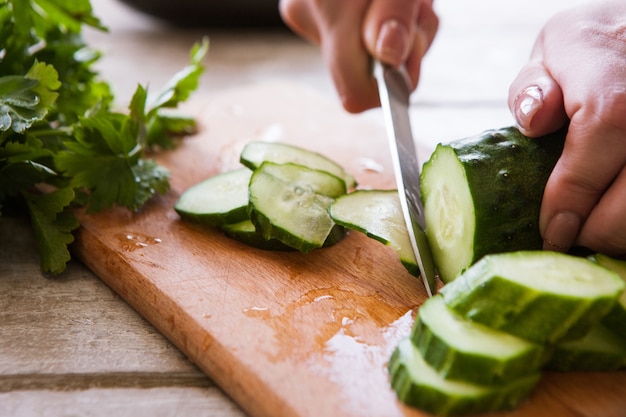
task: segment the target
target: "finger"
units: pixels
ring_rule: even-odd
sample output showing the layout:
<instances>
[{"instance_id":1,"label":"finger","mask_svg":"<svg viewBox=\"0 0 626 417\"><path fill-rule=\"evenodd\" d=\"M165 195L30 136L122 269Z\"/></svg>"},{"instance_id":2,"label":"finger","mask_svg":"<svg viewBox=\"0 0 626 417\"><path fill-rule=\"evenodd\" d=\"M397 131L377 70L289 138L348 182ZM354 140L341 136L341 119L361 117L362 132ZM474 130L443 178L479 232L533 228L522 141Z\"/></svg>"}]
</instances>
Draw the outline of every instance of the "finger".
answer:
<instances>
[{"instance_id":1,"label":"finger","mask_svg":"<svg viewBox=\"0 0 626 417\"><path fill-rule=\"evenodd\" d=\"M370 0L351 0L349 1L332 1L324 3L326 9L321 12L324 13L324 26L321 31L321 47L323 56L328 66L336 88L344 108L350 112L357 113L379 105L377 86L372 73L371 62L371 57L362 41L361 32L364 17Z\"/></svg>"},{"instance_id":2,"label":"finger","mask_svg":"<svg viewBox=\"0 0 626 417\"><path fill-rule=\"evenodd\" d=\"M438 29L439 23L439 19L433 9L431 1L424 1L421 6L419 13L417 24L415 40L413 43L413 47L409 54L405 63L407 71L411 80L413 90L417 86L420 74L422 60L432 44Z\"/></svg>"},{"instance_id":3,"label":"finger","mask_svg":"<svg viewBox=\"0 0 626 417\"><path fill-rule=\"evenodd\" d=\"M610 98L605 95L598 97L595 103L591 101L574 114L570 123L563 152L548 181L545 188L540 218L540 229L543 235L546 249L566 251L579 239L579 232L585 231L585 240L594 239L594 230L585 224L590 219L598 225L600 221L595 214L591 216L592 211L601 200L605 191L624 168L626 161L626 122L621 125L606 122L613 119L602 118L608 113L626 111L626 94L622 100L623 104L617 104L615 96ZM617 199L614 197L605 201L599 213L610 209L604 206Z\"/></svg>"},{"instance_id":4,"label":"finger","mask_svg":"<svg viewBox=\"0 0 626 417\"><path fill-rule=\"evenodd\" d=\"M310 7L310 3L305 0L280 0L279 5L279 11L282 19L289 28L302 37L314 44L319 45L320 41L320 33L314 17L315 15L314 10Z\"/></svg>"},{"instance_id":5,"label":"finger","mask_svg":"<svg viewBox=\"0 0 626 417\"><path fill-rule=\"evenodd\" d=\"M422 0L372 0L367 11L363 25L363 38L367 49L370 54L381 61L392 66L397 67L404 63L412 49L415 36L415 28Z\"/></svg>"},{"instance_id":6,"label":"finger","mask_svg":"<svg viewBox=\"0 0 626 417\"><path fill-rule=\"evenodd\" d=\"M626 212L623 207L626 207L626 168L623 169L607 191L602 196L599 202L593 209L581 230L578 239L578 244L612 256L622 256L626 255Z\"/></svg>"},{"instance_id":7,"label":"finger","mask_svg":"<svg viewBox=\"0 0 626 417\"><path fill-rule=\"evenodd\" d=\"M601 218L602 213L611 213L625 206L610 207L610 203L619 203L619 198L613 188L626 164L626 72L623 59L626 48L619 19L625 9L623 2L608 3L623 10L612 12L602 7L595 14L593 7L559 14L550 20L542 33L539 45L545 52L542 57L548 72L562 89L565 112L570 120L564 150L549 179L545 189L540 218L540 229L544 238L544 247L548 249L566 250L574 244L599 245L599 241L610 234L611 225L618 227L623 218L617 216ZM613 240L605 239L602 247L607 248ZM593 225L600 226L602 230L595 230ZM590 249L597 250L598 246L589 246Z\"/></svg>"},{"instance_id":8,"label":"finger","mask_svg":"<svg viewBox=\"0 0 626 417\"><path fill-rule=\"evenodd\" d=\"M540 39L535 46L531 60L521 70L509 88L508 104L520 130L524 134L531 137L537 137L551 133L562 127L568 120L565 108L563 94L560 86L553 78L545 66L543 58L543 50Z\"/></svg>"}]
</instances>

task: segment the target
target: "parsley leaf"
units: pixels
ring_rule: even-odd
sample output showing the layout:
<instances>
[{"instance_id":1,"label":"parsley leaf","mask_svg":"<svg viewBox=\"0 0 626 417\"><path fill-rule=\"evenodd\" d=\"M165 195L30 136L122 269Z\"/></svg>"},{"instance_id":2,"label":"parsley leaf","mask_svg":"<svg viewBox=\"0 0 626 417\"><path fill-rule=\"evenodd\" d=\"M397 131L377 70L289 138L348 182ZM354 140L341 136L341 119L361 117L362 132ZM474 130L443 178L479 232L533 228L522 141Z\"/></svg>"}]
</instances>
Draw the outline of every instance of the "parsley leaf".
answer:
<instances>
[{"instance_id":1,"label":"parsley leaf","mask_svg":"<svg viewBox=\"0 0 626 417\"><path fill-rule=\"evenodd\" d=\"M25 76L11 75L0 77L0 131L6 131L10 129L17 133L22 133L36 122L44 119L50 107L56 99L59 93L53 92L60 87L56 71L50 66L36 62Z\"/></svg>"},{"instance_id":2,"label":"parsley leaf","mask_svg":"<svg viewBox=\"0 0 626 417\"><path fill-rule=\"evenodd\" d=\"M43 271L58 274L64 270L66 264L71 258L67 245L73 242L74 238L72 232L80 225L72 213L66 209L74 199L74 191L70 188L64 188L47 194L24 192L23 196L28 206L32 225L41 258L41 267Z\"/></svg>"},{"instance_id":3,"label":"parsley leaf","mask_svg":"<svg viewBox=\"0 0 626 417\"><path fill-rule=\"evenodd\" d=\"M128 114L112 111L113 96L111 87L93 68L101 54L85 44L80 31L87 25L106 32L105 28L93 13L90 0L0 0L0 104L0 208L26 205L38 244L43 272L57 273L62 272L70 258L68 246L73 240L72 232L79 226L72 210L81 206L90 214L116 206L138 211L155 193L165 193L169 188L169 172L154 161L146 158L146 153L175 147L175 137L195 132L194 118L173 114L172 110L189 97L197 87L204 68L201 63L209 47L206 39L192 47L189 65L180 70L152 100L147 89L139 85L128 107Z\"/></svg>"},{"instance_id":4,"label":"parsley leaf","mask_svg":"<svg viewBox=\"0 0 626 417\"><path fill-rule=\"evenodd\" d=\"M71 178L70 183L74 188L84 188L90 190L88 212L93 213L111 207L115 204L131 207L137 188L132 168L138 158L130 154L135 146L134 137L128 134L124 135L116 124L116 115L105 114L82 119L75 127L74 136L65 143L66 149L59 152L55 157L55 166L66 176Z\"/></svg>"}]
</instances>

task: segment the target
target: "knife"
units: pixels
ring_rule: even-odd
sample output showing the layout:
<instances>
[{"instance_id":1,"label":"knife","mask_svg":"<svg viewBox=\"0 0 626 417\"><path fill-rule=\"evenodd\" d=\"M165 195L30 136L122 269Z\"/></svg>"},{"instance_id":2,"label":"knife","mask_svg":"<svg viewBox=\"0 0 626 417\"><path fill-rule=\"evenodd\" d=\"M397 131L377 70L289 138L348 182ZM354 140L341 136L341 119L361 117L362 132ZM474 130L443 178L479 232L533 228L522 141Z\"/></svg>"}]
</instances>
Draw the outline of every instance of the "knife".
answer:
<instances>
[{"instance_id":1,"label":"knife","mask_svg":"<svg viewBox=\"0 0 626 417\"><path fill-rule=\"evenodd\" d=\"M377 81L381 104L384 116L399 197L404 219L411 244L427 293L429 297L436 293L436 271L430 248L425 233L426 228L420 188L420 169L410 123L409 112L409 99L411 92L408 74L403 66L397 69L386 65L376 60L374 64L374 75Z\"/></svg>"}]
</instances>

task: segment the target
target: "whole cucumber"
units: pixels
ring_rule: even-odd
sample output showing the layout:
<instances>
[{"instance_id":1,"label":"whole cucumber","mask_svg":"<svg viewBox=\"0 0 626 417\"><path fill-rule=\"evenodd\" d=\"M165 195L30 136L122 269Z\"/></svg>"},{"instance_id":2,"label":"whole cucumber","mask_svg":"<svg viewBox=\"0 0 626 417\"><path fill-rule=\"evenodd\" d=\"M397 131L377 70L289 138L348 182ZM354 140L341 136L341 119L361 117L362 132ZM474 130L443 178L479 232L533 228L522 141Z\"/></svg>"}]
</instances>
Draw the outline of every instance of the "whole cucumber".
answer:
<instances>
[{"instance_id":1,"label":"whole cucumber","mask_svg":"<svg viewBox=\"0 0 626 417\"><path fill-rule=\"evenodd\" d=\"M420 180L426 220L426 232L442 282L450 282L465 269L487 254L522 250L541 249L542 241L538 226L539 213L545 185L563 149L566 129L538 138L525 137L515 126L493 130L489 130L477 135L437 146L430 158L424 165Z\"/></svg>"}]
</instances>

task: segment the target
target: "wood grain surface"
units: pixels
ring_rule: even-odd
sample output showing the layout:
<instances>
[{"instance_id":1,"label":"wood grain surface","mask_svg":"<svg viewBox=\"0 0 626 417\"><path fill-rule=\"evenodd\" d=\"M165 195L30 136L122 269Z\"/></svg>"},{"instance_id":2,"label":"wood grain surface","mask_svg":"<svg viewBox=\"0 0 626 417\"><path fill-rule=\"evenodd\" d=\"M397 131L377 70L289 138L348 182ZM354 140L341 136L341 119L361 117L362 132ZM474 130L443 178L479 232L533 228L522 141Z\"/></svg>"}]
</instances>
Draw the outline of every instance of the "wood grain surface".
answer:
<instances>
[{"instance_id":1,"label":"wood grain surface","mask_svg":"<svg viewBox=\"0 0 626 417\"><path fill-rule=\"evenodd\" d=\"M300 85L275 82L225 92L190 106L203 126L199 135L185 139L176 151L160 154L158 160L172 171L172 191L153 200L137 214L118 209L94 216L84 216L74 251L86 265L182 351L229 394L250 415L259 417L350 416L420 416L424 414L400 405L389 386L386 363L397 342L409 334L415 313L426 296L420 280L408 274L390 249L358 233L353 233L336 245L307 254L262 251L245 246L214 231L181 221L172 208L180 193L193 184L215 174L238 166L238 154L245 143L254 140L280 140L325 153L346 167L364 188L393 188L393 179L384 132L375 112L354 116L341 111L337 104ZM546 375L531 398L517 410L499 415L522 417L624 417L626 413L626 372Z\"/></svg>"}]
</instances>

